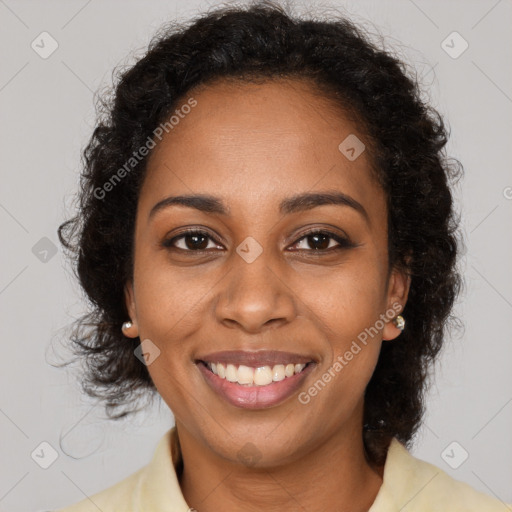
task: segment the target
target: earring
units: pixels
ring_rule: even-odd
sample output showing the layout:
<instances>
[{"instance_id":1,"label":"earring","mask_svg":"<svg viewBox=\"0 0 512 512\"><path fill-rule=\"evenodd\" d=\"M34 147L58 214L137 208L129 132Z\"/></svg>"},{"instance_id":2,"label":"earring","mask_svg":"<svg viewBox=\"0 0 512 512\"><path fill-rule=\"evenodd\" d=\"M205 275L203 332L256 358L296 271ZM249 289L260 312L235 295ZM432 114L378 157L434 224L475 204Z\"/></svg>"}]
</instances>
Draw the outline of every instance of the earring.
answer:
<instances>
[{"instance_id":1,"label":"earring","mask_svg":"<svg viewBox=\"0 0 512 512\"><path fill-rule=\"evenodd\" d=\"M122 329L123 331L128 329L132 327L132 325L133 325L131 321L127 321L122 324Z\"/></svg>"},{"instance_id":2,"label":"earring","mask_svg":"<svg viewBox=\"0 0 512 512\"><path fill-rule=\"evenodd\" d=\"M403 332L405 325L405 319L400 315L398 315L393 321L394 325Z\"/></svg>"}]
</instances>

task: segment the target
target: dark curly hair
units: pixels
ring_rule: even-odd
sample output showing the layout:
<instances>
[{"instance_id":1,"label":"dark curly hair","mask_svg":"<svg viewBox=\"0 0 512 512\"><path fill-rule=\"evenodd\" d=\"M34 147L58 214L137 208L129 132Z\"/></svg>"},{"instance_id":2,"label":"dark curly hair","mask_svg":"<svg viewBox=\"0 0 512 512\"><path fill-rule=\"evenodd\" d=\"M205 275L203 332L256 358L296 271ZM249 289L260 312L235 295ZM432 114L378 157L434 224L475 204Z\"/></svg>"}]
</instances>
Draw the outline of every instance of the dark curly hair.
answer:
<instances>
[{"instance_id":1,"label":"dark curly hair","mask_svg":"<svg viewBox=\"0 0 512 512\"><path fill-rule=\"evenodd\" d=\"M448 322L459 322L450 312L463 283L455 261L462 246L449 181L461 175L461 163L446 156L447 128L438 112L421 99L420 86L401 60L377 46L363 30L341 16L320 21L294 16L280 5L266 1L244 6L221 6L185 24L168 23L153 37L145 54L131 67L117 74L118 82L97 104L98 121L88 144L83 151L78 213L59 227L59 238L73 261L76 274L91 304L91 311L72 324L73 353L87 364L81 388L90 396L104 400L109 417L116 419L135 412L134 400L155 395L156 389L146 367L133 354L140 341L123 336L120 325L128 318L123 289L132 275L134 230L137 202L148 156L140 159L114 183L113 178L154 133L155 129L170 116L183 99L195 86L212 84L216 80L253 81L286 78L309 81L323 97L354 115L365 138L373 170L387 197L389 264L404 270L412 277L408 299L403 313L408 323L398 342L383 342L377 366L365 392L363 436L367 460L382 465L392 436L409 446L422 420L429 371L442 345ZM105 199L106 182L112 184Z\"/></svg>"}]
</instances>

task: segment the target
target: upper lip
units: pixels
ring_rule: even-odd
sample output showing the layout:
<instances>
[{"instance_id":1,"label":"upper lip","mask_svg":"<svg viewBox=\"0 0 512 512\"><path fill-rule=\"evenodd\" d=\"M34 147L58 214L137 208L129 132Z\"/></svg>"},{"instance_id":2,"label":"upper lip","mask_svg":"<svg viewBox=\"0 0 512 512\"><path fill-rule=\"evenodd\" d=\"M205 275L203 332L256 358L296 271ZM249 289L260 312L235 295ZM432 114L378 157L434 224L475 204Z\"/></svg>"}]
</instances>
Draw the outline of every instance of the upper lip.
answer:
<instances>
[{"instance_id":1,"label":"upper lip","mask_svg":"<svg viewBox=\"0 0 512 512\"><path fill-rule=\"evenodd\" d=\"M306 356L295 353L272 350L248 351L231 351L221 351L205 355L197 358L196 361L239 365L243 365L251 367L272 366L279 364L306 364L315 360L310 356Z\"/></svg>"}]
</instances>

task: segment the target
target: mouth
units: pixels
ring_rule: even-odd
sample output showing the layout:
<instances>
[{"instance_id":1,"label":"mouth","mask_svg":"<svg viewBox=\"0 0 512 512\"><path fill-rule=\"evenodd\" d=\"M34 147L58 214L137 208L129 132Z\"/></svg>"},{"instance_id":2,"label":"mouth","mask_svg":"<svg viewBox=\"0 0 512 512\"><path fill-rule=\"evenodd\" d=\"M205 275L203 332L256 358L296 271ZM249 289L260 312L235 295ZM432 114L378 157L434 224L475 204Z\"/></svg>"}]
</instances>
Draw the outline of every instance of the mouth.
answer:
<instances>
[{"instance_id":1,"label":"mouth","mask_svg":"<svg viewBox=\"0 0 512 512\"><path fill-rule=\"evenodd\" d=\"M243 386L266 386L274 382L279 382L301 373L309 363L295 363L279 364L271 366L266 365L257 367L252 367L244 365L236 365L201 361L202 364L206 365L209 370L220 378Z\"/></svg>"},{"instance_id":2,"label":"mouth","mask_svg":"<svg viewBox=\"0 0 512 512\"><path fill-rule=\"evenodd\" d=\"M213 354L197 359L195 363L208 384L218 395L234 406L251 409L269 408L280 404L296 392L306 377L317 363L313 359L296 354L273 351L249 352L236 352L232 351Z\"/></svg>"}]
</instances>

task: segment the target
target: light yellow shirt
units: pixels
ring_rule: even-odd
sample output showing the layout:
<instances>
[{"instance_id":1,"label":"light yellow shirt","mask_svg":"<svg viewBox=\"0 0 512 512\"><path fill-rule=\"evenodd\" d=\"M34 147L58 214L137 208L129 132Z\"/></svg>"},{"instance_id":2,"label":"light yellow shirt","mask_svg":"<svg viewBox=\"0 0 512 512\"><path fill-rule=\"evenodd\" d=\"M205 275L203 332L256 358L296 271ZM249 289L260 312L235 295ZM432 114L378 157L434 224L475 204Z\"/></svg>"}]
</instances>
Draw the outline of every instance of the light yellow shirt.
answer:
<instances>
[{"instance_id":1,"label":"light yellow shirt","mask_svg":"<svg viewBox=\"0 0 512 512\"><path fill-rule=\"evenodd\" d=\"M407 450L398 440L393 439L389 447L384 469L382 485L369 512L501 512L512 511L512 505L508 505L499 500L477 491L467 484L454 479L438 467L414 457ZM182 494L173 462L172 449L175 432L174 427L167 431L159 441L150 463L116 484L73 505L55 512L186 512L191 511Z\"/></svg>"}]
</instances>

